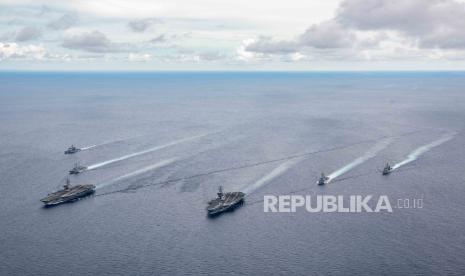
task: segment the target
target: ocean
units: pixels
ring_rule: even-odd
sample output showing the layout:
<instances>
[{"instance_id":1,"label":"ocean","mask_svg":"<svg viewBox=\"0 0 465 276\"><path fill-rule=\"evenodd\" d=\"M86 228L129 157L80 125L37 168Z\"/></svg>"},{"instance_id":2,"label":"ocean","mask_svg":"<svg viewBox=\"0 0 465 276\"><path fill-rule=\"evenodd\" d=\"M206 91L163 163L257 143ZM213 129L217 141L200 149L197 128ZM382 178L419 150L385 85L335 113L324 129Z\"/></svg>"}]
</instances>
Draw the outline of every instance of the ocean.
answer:
<instances>
[{"instance_id":1,"label":"ocean","mask_svg":"<svg viewBox=\"0 0 465 276\"><path fill-rule=\"evenodd\" d=\"M0 78L0 275L424 275L465 275L465 137L465 72L198 72L123 72L115 73L1 72ZM264 195L387 195L393 202L422 199L422 208L394 208L393 212L368 213L310 213L302 209L289 213L264 212ZM75 184L94 184L97 188L93 196L51 208L44 208L39 200L63 185L67 177ZM247 195L242 206L215 218L208 218L205 209L209 200L214 199L219 186L226 191L243 191ZM77 162L89 169L73 177L66 174ZM72 143L83 150L71 156L62 154ZM327 185L315 185L322 171L331 178ZM396 169L386 177L380 173L387 161Z\"/></svg>"}]
</instances>

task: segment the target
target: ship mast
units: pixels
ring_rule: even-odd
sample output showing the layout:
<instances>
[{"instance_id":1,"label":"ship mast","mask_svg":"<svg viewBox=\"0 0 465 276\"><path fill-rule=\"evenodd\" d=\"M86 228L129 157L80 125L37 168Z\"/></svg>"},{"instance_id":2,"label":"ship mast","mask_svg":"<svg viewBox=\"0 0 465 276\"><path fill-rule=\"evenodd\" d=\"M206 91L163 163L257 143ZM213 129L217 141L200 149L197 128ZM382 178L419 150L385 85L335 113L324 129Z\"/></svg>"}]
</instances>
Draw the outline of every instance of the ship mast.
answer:
<instances>
[{"instance_id":1,"label":"ship mast","mask_svg":"<svg viewBox=\"0 0 465 276\"><path fill-rule=\"evenodd\" d=\"M70 181L69 178L66 178L66 185L65 183L64 187L66 190L69 189L70 185Z\"/></svg>"}]
</instances>

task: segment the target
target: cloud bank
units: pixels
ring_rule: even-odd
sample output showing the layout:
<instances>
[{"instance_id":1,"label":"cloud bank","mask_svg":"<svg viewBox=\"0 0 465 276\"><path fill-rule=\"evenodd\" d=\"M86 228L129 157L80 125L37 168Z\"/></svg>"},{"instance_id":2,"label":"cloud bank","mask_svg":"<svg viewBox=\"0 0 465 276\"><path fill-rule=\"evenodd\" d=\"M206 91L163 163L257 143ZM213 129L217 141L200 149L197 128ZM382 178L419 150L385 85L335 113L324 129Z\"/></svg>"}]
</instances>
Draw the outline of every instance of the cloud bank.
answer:
<instances>
[{"instance_id":1,"label":"cloud bank","mask_svg":"<svg viewBox=\"0 0 465 276\"><path fill-rule=\"evenodd\" d=\"M43 47L35 45L21 46L16 43L0 43L0 61L6 59L12 58L13 59L42 59L47 55L47 51Z\"/></svg>"},{"instance_id":2,"label":"cloud bank","mask_svg":"<svg viewBox=\"0 0 465 276\"><path fill-rule=\"evenodd\" d=\"M160 23L160 20L153 18L147 18L143 19L135 20L129 22L128 25L129 29L130 29L135 32L144 32L148 30L149 28L158 23Z\"/></svg>"},{"instance_id":3,"label":"cloud bank","mask_svg":"<svg viewBox=\"0 0 465 276\"><path fill-rule=\"evenodd\" d=\"M318 1L290 0L286 1L268 0L247 1L243 0L217 2L209 0L190 1L186 0L175 0L159 3L142 0L77 1L39 0L0 0L0 30L1 60L29 59L47 61L66 60L63 66L72 66L73 61L88 62L93 66L99 62L142 65L154 65L153 69L163 69L165 65L174 66L188 64L195 66L200 64L215 65L224 69L228 67L273 69L286 68L306 68L319 69L320 63L329 62L338 67L344 66L351 68L351 64L357 62L368 64L379 62L389 62L400 68L408 61L421 70L426 62L435 62L453 67L456 63L465 69L465 12L465 0L332 0Z\"/></svg>"},{"instance_id":4,"label":"cloud bank","mask_svg":"<svg viewBox=\"0 0 465 276\"><path fill-rule=\"evenodd\" d=\"M17 32L15 38L16 41L21 42L33 40L35 40L42 36L42 32L38 28L34 27L24 27Z\"/></svg>"},{"instance_id":5,"label":"cloud bank","mask_svg":"<svg viewBox=\"0 0 465 276\"><path fill-rule=\"evenodd\" d=\"M459 51L465 50L465 20L465 3L451 0L343 0L339 6L334 17L326 21L312 25L303 32L292 39L284 40L261 36L250 41L243 42L245 51L252 53L254 57L266 55L312 54L321 58L334 56L339 57L345 53L351 57L368 58L376 55L391 59L396 52L399 57L414 56L411 51L418 50L436 51L441 50L446 52L450 50Z\"/></svg>"},{"instance_id":6,"label":"cloud bank","mask_svg":"<svg viewBox=\"0 0 465 276\"><path fill-rule=\"evenodd\" d=\"M112 52L116 50L113 46L112 42L108 39L106 35L98 31L94 31L90 32L86 32L72 35L65 37L61 47L72 49L82 50L87 52L100 53Z\"/></svg>"}]
</instances>

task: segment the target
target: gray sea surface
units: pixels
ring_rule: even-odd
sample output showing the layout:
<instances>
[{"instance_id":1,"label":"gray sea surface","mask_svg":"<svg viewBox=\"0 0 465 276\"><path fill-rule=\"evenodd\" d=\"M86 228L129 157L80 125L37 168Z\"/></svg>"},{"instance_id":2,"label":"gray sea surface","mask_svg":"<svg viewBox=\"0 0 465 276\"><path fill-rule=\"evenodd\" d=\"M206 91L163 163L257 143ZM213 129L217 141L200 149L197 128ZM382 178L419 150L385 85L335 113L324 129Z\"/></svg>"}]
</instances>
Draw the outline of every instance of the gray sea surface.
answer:
<instances>
[{"instance_id":1,"label":"gray sea surface","mask_svg":"<svg viewBox=\"0 0 465 276\"><path fill-rule=\"evenodd\" d=\"M465 275L465 91L465 72L425 73L372 73L366 72L284 73L34 73L2 72L0 78L0 275ZM387 195L394 205L400 199L423 199L423 208L394 209L392 213L308 213L303 208L294 213L264 213L263 195L291 195ZM77 162L92 169L70 178L72 184L95 184L96 195L52 208L43 208L40 199L63 186L68 170ZM207 202L215 197L219 185L226 191L243 191L247 193L243 206L213 219L206 217ZM410 160L385 177L380 173L386 162L400 163L410 156ZM337 175L328 185L315 185L321 172ZM76 154L64 156L63 151L72 144L86 149Z\"/></svg>"}]
</instances>

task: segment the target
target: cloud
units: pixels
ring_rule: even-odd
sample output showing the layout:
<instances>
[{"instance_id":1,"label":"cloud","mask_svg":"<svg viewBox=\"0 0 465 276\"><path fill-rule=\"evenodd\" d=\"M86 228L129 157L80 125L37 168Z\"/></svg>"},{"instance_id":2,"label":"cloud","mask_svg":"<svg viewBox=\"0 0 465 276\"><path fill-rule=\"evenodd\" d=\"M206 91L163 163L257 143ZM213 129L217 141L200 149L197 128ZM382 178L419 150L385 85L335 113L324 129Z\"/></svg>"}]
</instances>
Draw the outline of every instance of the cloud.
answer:
<instances>
[{"instance_id":1,"label":"cloud","mask_svg":"<svg viewBox=\"0 0 465 276\"><path fill-rule=\"evenodd\" d=\"M396 31L405 36L418 42L418 46L424 48L442 48L446 49L465 48L465 3L453 0L411 0L407 1L403 0L346 0L340 4L337 14L336 19L349 28L354 28L358 30L387 30Z\"/></svg>"},{"instance_id":2,"label":"cloud","mask_svg":"<svg viewBox=\"0 0 465 276\"><path fill-rule=\"evenodd\" d=\"M65 37L61 47L72 49L81 50L89 52L98 53L112 52L116 50L113 46L112 42L106 37L106 35L98 31L91 31L93 32L88 32L76 34Z\"/></svg>"},{"instance_id":3,"label":"cloud","mask_svg":"<svg viewBox=\"0 0 465 276\"><path fill-rule=\"evenodd\" d=\"M270 54L284 54L295 53L305 48L326 49L348 48L352 47L355 42L355 37L352 31L346 29L335 20L330 20L318 24L314 24L303 33L292 40L284 40L278 41L274 40L270 37L265 37L263 36L249 44L245 47L245 51L254 52L258 52Z\"/></svg>"},{"instance_id":4,"label":"cloud","mask_svg":"<svg viewBox=\"0 0 465 276\"><path fill-rule=\"evenodd\" d=\"M143 47L144 43L128 43L130 42L118 43L112 42L105 34L99 31L96 30L92 31L76 33L72 34L65 37L61 45L62 47L70 49L79 50L92 53L105 53L132 52L136 52L140 51Z\"/></svg>"},{"instance_id":5,"label":"cloud","mask_svg":"<svg viewBox=\"0 0 465 276\"><path fill-rule=\"evenodd\" d=\"M415 59L421 56L420 51L436 49L444 51L461 51L465 49L465 2L453 0L345 0L340 3L334 18L312 25L301 34L287 40L281 40L267 36L261 36L256 39L248 40L238 50L239 59L250 61L274 55L279 55L289 60L293 60L292 55L299 53L304 56L309 55L329 59L343 58L348 59L359 58L368 60L385 58L390 59L396 59L396 55L405 58L409 56ZM436 52L432 55L427 51L423 52L430 56L444 56ZM457 53L453 56L461 55Z\"/></svg>"},{"instance_id":6,"label":"cloud","mask_svg":"<svg viewBox=\"0 0 465 276\"><path fill-rule=\"evenodd\" d=\"M0 42L18 42L14 56L30 56L35 53L39 56L41 46L77 59L77 55L91 55L93 60L117 60L121 62L150 60L156 63L166 59L172 62L213 63L221 61L222 65L253 63L249 65L280 66L284 63L301 62L295 67L314 66L321 61L328 61L336 67L347 62L361 60L399 62L401 66L408 62L441 60L453 67L447 60L460 60L465 56L465 0L351 0L299 1L293 4L280 1L249 1L245 0L229 1L226 9L223 3L207 0L193 1L177 0L160 3L154 3L144 0L118 0L110 6L106 1L6 0L2 2ZM37 48L27 48L26 44L35 44ZM36 41L44 37L40 45ZM6 56L4 48L1 55ZM76 26L79 21L83 26Z\"/></svg>"},{"instance_id":7,"label":"cloud","mask_svg":"<svg viewBox=\"0 0 465 276\"><path fill-rule=\"evenodd\" d=\"M336 21L334 20L330 20L321 23L313 25L304 32L297 40L301 47L312 47L321 49L336 48L347 48L352 46L354 42L355 38L352 32Z\"/></svg>"},{"instance_id":8,"label":"cloud","mask_svg":"<svg viewBox=\"0 0 465 276\"><path fill-rule=\"evenodd\" d=\"M71 27L76 24L78 20L78 16L77 15L73 13L68 13L70 14L65 14L59 18L50 22L49 23L47 26L52 29L57 30L65 30Z\"/></svg>"},{"instance_id":9,"label":"cloud","mask_svg":"<svg viewBox=\"0 0 465 276\"><path fill-rule=\"evenodd\" d=\"M247 39L243 41L242 41L241 45L236 49L236 59L242 62L255 62L266 57L269 52L265 49L269 46L262 48L256 46L260 44L259 40L251 39ZM266 38L262 37L261 39L263 40L267 40ZM275 51L271 51L271 53L278 53ZM253 48L248 48L251 47Z\"/></svg>"},{"instance_id":10,"label":"cloud","mask_svg":"<svg viewBox=\"0 0 465 276\"><path fill-rule=\"evenodd\" d=\"M298 42L296 41L275 41L272 37L266 36L261 36L257 39L245 43L244 48L245 51L251 52L274 53L274 54L291 53L296 51L299 47Z\"/></svg>"},{"instance_id":11,"label":"cloud","mask_svg":"<svg viewBox=\"0 0 465 276\"><path fill-rule=\"evenodd\" d=\"M26 41L34 40L42 36L42 32L38 28L34 27L24 27L16 33L15 37L15 41L21 42Z\"/></svg>"},{"instance_id":12,"label":"cloud","mask_svg":"<svg viewBox=\"0 0 465 276\"><path fill-rule=\"evenodd\" d=\"M41 59L47 56L47 51L42 46L32 45L25 46L21 46L16 43L0 43L0 60L9 59Z\"/></svg>"},{"instance_id":13,"label":"cloud","mask_svg":"<svg viewBox=\"0 0 465 276\"><path fill-rule=\"evenodd\" d=\"M147 19L142 19L130 21L128 24L128 26L132 31L137 32L144 32L148 29L153 25L157 23L160 23L160 20L153 18L145 18Z\"/></svg>"},{"instance_id":14,"label":"cloud","mask_svg":"<svg viewBox=\"0 0 465 276\"><path fill-rule=\"evenodd\" d=\"M16 34L13 30L12 32L8 32L4 33L1 35L0 36L0 41L9 41L14 40L14 39L16 35Z\"/></svg>"},{"instance_id":15,"label":"cloud","mask_svg":"<svg viewBox=\"0 0 465 276\"><path fill-rule=\"evenodd\" d=\"M417 30L432 28L435 22L428 22L428 10L432 2L436 2L436 0L412 0L406 1L392 0L388 1L384 0L344 0L339 7L336 18L344 24L362 30L385 29L404 29Z\"/></svg>"},{"instance_id":16,"label":"cloud","mask_svg":"<svg viewBox=\"0 0 465 276\"><path fill-rule=\"evenodd\" d=\"M50 12L51 12L51 11L50 7L46 6L47 5L42 5L42 6L38 14L36 14L40 17L45 15Z\"/></svg>"},{"instance_id":17,"label":"cloud","mask_svg":"<svg viewBox=\"0 0 465 276\"><path fill-rule=\"evenodd\" d=\"M128 58L129 61L136 62L146 62L151 60L152 58L153 57L149 54L145 53L129 53Z\"/></svg>"},{"instance_id":18,"label":"cloud","mask_svg":"<svg viewBox=\"0 0 465 276\"><path fill-rule=\"evenodd\" d=\"M162 34L150 40L149 42L152 43L156 44L157 43L163 43L167 41L167 38L165 34Z\"/></svg>"},{"instance_id":19,"label":"cloud","mask_svg":"<svg viewBox=\"0 0 465 276\"><path fill-rule=\"evenodd\" d=\"M226 58L226 55L220 52L214 52L208 51L210 52L202 52L198 54L199 60L206 61L213 61L222 60Z\"/></svg>"}]
</instances>

